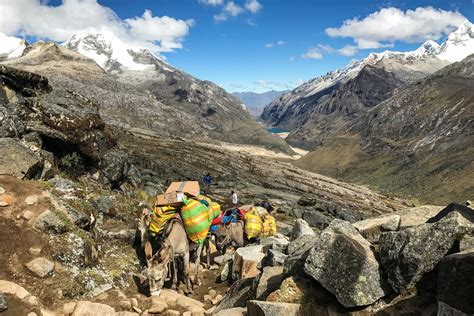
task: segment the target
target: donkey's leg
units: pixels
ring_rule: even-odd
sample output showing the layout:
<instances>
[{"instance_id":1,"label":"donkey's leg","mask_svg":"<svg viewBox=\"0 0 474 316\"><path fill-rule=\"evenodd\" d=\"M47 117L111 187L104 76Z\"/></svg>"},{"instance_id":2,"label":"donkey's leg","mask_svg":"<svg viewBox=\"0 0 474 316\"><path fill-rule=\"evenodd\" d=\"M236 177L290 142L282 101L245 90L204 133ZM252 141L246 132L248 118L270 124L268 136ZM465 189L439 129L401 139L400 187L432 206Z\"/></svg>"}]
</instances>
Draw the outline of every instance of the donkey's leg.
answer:
<instances>
[{"instance_id":1,"label":"donkey's leg","mask_svg":"<svg viewBox=\"0 0 474 316\"><path fill-rule=\"evenodd\" d=\"M188 251L184 253L183 258L183 267L184 281L186 284L186 288L185 292L190 295L193 291L193 289L190 274L190 258L189 251Z\"/></svg>"},{"instance_id":2,"label":"donkey's leg","mask_svg":"<svg viewBox=\"0 0 474 316\"><path fill-rule=\"evenodd\" d=\"M211 257L210 240L211 237L209 235L206 239L205 244L206 242L206 249L207 269L210 269L210 261Z\"/></svg>"},{"instance_id":3,"label":"donkey's leg","mask_svg":"<svg viewBox=\"0 0 474 316\"><path fill-rule=\"evenodd\" d=\"M198 248L197 249L197 257L195 262L196 274L197 285L200 286L201 284L201 280L199 270L200 272L200 267L201 257L203 250L203 244L199 244Z\"/></svg>"},{"instance_id":4,"label":"donkey's leg","mask_svg":"<svg viewBox=\"0 0 474 316\"><path fill-rule=\"evenodd\" d=\"M172 260L172 284L171 288L174 290L176 289L178 285L177 270L176 258L175 256Z\"/></svg>"}]
</instances>

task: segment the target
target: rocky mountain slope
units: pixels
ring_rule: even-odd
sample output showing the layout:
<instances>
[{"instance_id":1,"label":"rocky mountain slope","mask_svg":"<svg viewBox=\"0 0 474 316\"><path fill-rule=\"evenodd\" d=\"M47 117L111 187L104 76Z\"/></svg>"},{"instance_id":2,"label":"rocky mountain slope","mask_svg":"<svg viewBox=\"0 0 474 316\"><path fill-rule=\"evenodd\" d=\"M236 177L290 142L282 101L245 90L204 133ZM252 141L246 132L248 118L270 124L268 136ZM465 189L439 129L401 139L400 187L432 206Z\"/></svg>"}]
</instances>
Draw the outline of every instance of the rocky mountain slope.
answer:
<instances>
[{"instance_id":1,"label":"rocky mountain slope","mask_svg":"<svg viewBox=\"0 0 474 316\"><path fill-rule=\"evenodd\" d=\"M235 92L231 94L236 97L240 100L240 101L246 105L251 114L255 117L259 117L262 113L265 106L280 96L289 91L278 91L273 90L262 93L248 92Z\"/></svg>"},{"instance_id":2,"label":"rocky mountain slope","mask_svg":"<svg viewBox=\"0 0 474 316\"><path fill-rule=\"evenodd\" d=\"M343 103L351 103L362 94L362 102L370 101L359 108L362 112L381 101L381 97L385 100L402 87L435 72L450 63L461 60L473 52L474 39L472 23L467 22L454 31L443 44L439 45L433 41L427 41L413 52L399 52L387 51L380 53L372 53L365 59L352 62L344 68L331 72L324 76L313 79L282 96L267 106L262 114L262 119L269 124L296 132L287 139L289 143L309 148L313 148L319 141L317 135L320 130L330 128L341 120L351 120L350 116L355 113L352 108L341 112L334 117L327 117L324 109L328 103L343 107ZM375 90L372 99L372 90L368 88L351 91L357 95L347 93L347 82L367 78L358 74L370 67L376 67L385 69L385 76L381 73L377 80L388 82L384 90L390 89L382 97L379 90ZM357 85L362 86L364 82L358 84L352 83L352 86ZM393 77L398 80L395 82L389 77Z\"/></svg>"},{"instance_id":3,"label":"rocky mountain slope","mask_svg":"<svg viewBox=\"0 0 474 316\"><path fill-rule=\"evenodd\" d=\"M397 192L406 196L418 196L425 200L430 199L440 203L453 198L461 201L474 194L473 180L471 171L474 166L471 158L473 153L471 145L474 141L473 127L474 107L474 97L472 93L474 86L474 54L459 62L452 64L424 79L409 86L385 101L378 104L359 117L352 126L343 133L333 135L312 153L302 159L296 164L312 170L320 170L347 180L369 183L388 191Z\"/></svg>"},{"instance_id":4,"label":"rocky mountain slope","mask_svg":"<svg viewBox=\"0 0 474 316\"><path fill-rule=\"evenodd\" d=\"M168 136L205 139L212 141L224 141L247 144L258 144L277 151L292 152L282 140L267 133L250 115L241 103L229 94L212 83L196 79L162 62L148 51L136 52L130 59L139 60L142 69L132 68L135 62L122 58L112 61L108 64L98 63L86 56L54 43L37 42L26 49L21 57L2 61L6 65L34 72L48 76L53 90L75 91L98 104L101 115L108 124L128 128L139 127ZM95 38L95 46L97 50L99 45L107 45ZM85 43L92 44L81 38ZM145 67L141 62L148 63ZM109 49L110 56L114 56Z\"/></svg>"}]
</instances>

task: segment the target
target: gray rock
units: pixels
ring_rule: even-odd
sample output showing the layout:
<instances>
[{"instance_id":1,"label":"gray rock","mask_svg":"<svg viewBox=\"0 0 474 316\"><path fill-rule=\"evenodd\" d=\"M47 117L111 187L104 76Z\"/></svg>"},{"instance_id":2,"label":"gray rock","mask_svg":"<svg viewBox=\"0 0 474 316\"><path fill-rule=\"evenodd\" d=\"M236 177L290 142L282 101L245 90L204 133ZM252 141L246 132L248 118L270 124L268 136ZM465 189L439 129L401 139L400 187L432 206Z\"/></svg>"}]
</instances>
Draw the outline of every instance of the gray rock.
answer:
<instances>
[{"instance_id":1,"label":"gray rock","mask_svg":"<svg viewBox=\"0 0 474 316\"><path fill-rule=\"evenodd\" d=\"M288 247L288 256L284 263L285 273L293 275L300 275L305 274L303 270L305 261L308 256L310 251L318 240L317 236L313 235L304 235L296 239L291 242Z\"/></svg>"},{"instance_id":2,"label":"gray rock","mask_svg":"<svg viewBox=\"0 0 474 316\"><path fill-rule=\"evenodd\" d=\"M282 316L299 315L300 313L301 305L292 303L270 302L252 300L247 302L247 316Z\"/></svg>"},{"instance_id":3,"label":"gray rock","mask_svg":"<svg viewBox=\"0 0 474 316\"><path fill-rule=\"evenodd\" d=\"M280 252L285 253L289 244L289 241L285 238L279 238L275 236L270 236L272 237L266 237L262 239L261 238L260 244L269 247L269 249L275 250Z\"/></svg>"},{"instance_id":4,"label":"gray rock","mask_svg":"<svg viewBox=\"0 0 474 316\"><path fill-rule=\"evenodd\" d=\"M109 210L114 206L115 202L114 198L110 196L99 196L93 200L93 204L94 203L96 207L98 212L104 214L109 214Z\"/></svg>"},{"instance_id":5,"label":"gray rock","mask_svg":"<svg viewBox=\"0 0 474 316\"><path fill-rule=\"evenodd\" d=\"M91 297L95 297L98 296L103 293L112 289L112 285L110 284L104 284L99 286L98 286L88 293L87 296Z\"/></svg>"},{"instance_id":6,"label":"gray rock","mask_svg":"<svg viewBox=\"0 0 474 316\"><path fill-rule=\"evenodd\" d=\"M16 140L9 138L0 138L0 146L2 153L0 156L0 174L11 175L21 179L38 179L41 174L43 163L41 159L34 154L35 153Z\"/></svg>"},{"instance_id":7,"label":"gray rock","mask_svg":"<svg viewBox=\"0 0 474 316\"><path fill-rule=\"evenodd\" d=\"M315 198L308 196L304 196L300 198L297 203L302 206L312 206L316 205L317 201Z\"/></svg>"},{"instance_id":8,"label":"gray rock","mask_svg":"<svg viewBox=\"0 0 474 316\"><path fill-rule=\"evenodd\" d=\"M408 289L414 287L424 274L432 270L439 262L465 234L473 234L474 230L474 226L471 221L458 212L452 212L437 222L433 223L428 223L400 231L383 233L380 238L380 257L381 263L387 274L389 284L398 294Z\"/></svg>"},{"instance_id":9,"label":"gray rock","mask_svg":"<svg viewBox=\"0 0 474 316\"><path fill-rule=\"evenodd\" d=\"M294 224L290 240L292 241L304 235L308 235L312 236L316 235L309 225L305 220L301 219L297 219Z\"/></svg>"},{"instance_id":10,"label":"gray rock","mask_svg":"<svg viewBox=\"0 0 474 316\"><path fill-rule=\"evenodd\" d=\"M380 268L368 241L364 239L356 229L348 222L335 219L326 230L322 232L306 260L304 267L305 272L312 277L333 294L334 294L340 303L347 307L365 306L373 303L385 295L389 292L380 273Z\"/></svg>"},{"instance_id":11,"label":"gray rock","mask_svg":"<svg viewBox=\"0 0 474 316\"><path fill-rule=\"evenodd\" d=\"M26 267L37 276L42 278L50 274L54 269L54 263L47 259L42 257L41 257L34 259L27 263Z\"/></svg>"},{"instance_id":12,"label":"gray rock","mask_svg":"<svg viewBox=\"0 0 474 316\"><path fill-rule=\"evenodd\" d=\"M217 306L214 312L218 312L222 310L237 307L245 307L248 300L253 299L255 295L252 290L252 286L255 278L247 278L245 279L241 279L233 283L220 302Z\"/></svg>"},{"instance_id":13,"label":"gray rock","mask_svg":"<svg viewBox=\"0 0 474 316\"><path fill-rule=\"evenodd\" d=\"M74 191L75 187L74 183L70 180L62 178L58 176L56 176L48 181L49 185L50 184L57 190L64 193L70 193Z\"/></svg>"},{"instance_id":14,"label":"gray rock","mask_svg":"<svg viewBox=\"0 0 474 316\"><path fill-rule=\"evenodd\" d=\"M248 278L254 277L260 274L259 267L262 260L265 256L264 249L264 245L249 245L251 246L242 247L238 248L234 254L233 262L232 267L232 275L233 279Z\"/></svg>"},{"instance_id":15,"label":"gray rock","mask_svg":"<svg viewBox=\"0 0 474 316\"><path fill-rule=\"evenodd\" d=\"M437 316L471 316L474 314L468 314L454 308L450 306L443 302L438 302L438 305Z\"/></svg>"},{"instance_id":16,"label":"gray rock","mask_svg":"<svg viewBox=\"0 0 474 316\"><path fill-rule=\"evenodd\" d=\"M44 232L58 233L58 234L66 232L68 230L68 226L64 219L60 217L55 213L49 210L46 210L38 216L34 224L35 228Z\"/></svg>"},{"instance_id":17,"label":"gray rock","mask_svg":"<svg viewBox=\"0 0 474 316\"><path fill-rule=\"evenodd\" d=\"M314 210L310 210L312 211L305 211L302 218L311 226L316 227L320 229L324 229L330 224L331 220L331 219L322 213Z\"/></svg>"},{"instance_id":18,"label":"gray rock","mask_svg":"<svg viewBox=\"0 0 474 316\"><path fill-rule=\"evenodd\" d=\"M101 169L101 179L103 183L110 186L115 188L119 187L122 183L126 181L130 166L129 157L127 153L120 150L109 150L103 158L100 165Z\"/></svg>"},{"instance_id":19,"label":"gray rock","mask_svg":"<svg viewBox=\"0 0 474 316\"><path fill-rule=\"evenodd\" d=\"M268 295L279 288L284 276L283 271L283 267L279 266L274 267L265 267L260 275L255 279L254 283L254 287L256 287L255 296L256 294L256 299L261 300L265 300Z\"/></svg>"},{"instance_id":20,"label":"gray rock","mask_svg":"<svg viewBox=\"0 0 474 316\"><path fill-rule=\"evenodd\" d=\"M107 305L99 303L95 303L87 301L79 301L77 303L73 313L72 316L83 316L94 315L109 316L115 315L115 309Z\"/></svg>"},{"instance_id":21,"label":"gray rock","mask_svg":"<svg viewBox=\"0 0 474 316\"><path fill-rule=\"evenodd\" d=\"M85 214L82 212L66 204L63 204L64 210L66 213L66 215L72 223L82 229L84 229L90 225L90 216L89 214Z\"/></svg>"},{"instance_id":22,"label":"gray rock","mask_svg":"<svg viewBox=\"0 0 474 316\"><path fill-rule=\"evenodd\" d=\"M291 215L292 215L298 219L301 219L302 218L305 211L304 209L300 208L294 208L290 211Z\"/></svg>"},{"instance_id":23,"label":"gray rock","mask_svg":"<svg viewBox=\"0 0 474 316\"><path fill-rule=\"evenodd\" d=\"M233 308L222 310L216 313L212 313L212 315L217 316L242 316L247 315L247 309L242 307L235 307L237 308Z\"/></svg>"},{"instance_id":24,"label":"gray rock","mask_svg":"<svg viewBox=\"0 0 474 316\"><path fill-rule=\"evenodd\" d=\"M265 266L283 266L288 256L288 255L282 253L278 251L271 249L269 250L268 250L265 258L263 262Z\"/></svg>"},{"instance_id":25,"label":"gray rock","mask_svg":"<svg viewBox=\"0 0 474 316\"><path fill-rule=\"evenodd\" d=\"M395 231L398 229L400 222L400 215L392 214L364 220L353 223L353 226L360 232L362 236L370 242L373 243L378 241L382 232L391 231Z\"/></svg>"},{"instance_id":26,"label":"gray rock","mask_svg":"<svg viewBox=\"0 0 474 316\"><path fill-rule=\"evenodd\" d=\"M5 296L1 291L0 294L0 312L2 312L8 309L8 304Z\"/></svg>"},{"instance_id":27,"label":"gray rock","mask_svg":"<svg viewBox=\"0 0 474 316\"><path fill-rule=\"evenodd\" d=\"M451 307L467 314L474 314L474 250L467 251L447 256L442 259L439 266L437 293L437 298L439 302L442 302Z\"/></svg>"},{"instance_id":28,"label":"gray rock","mask_svg":"<svg viewBox=\"0 0 474 316\"><path fill-rule=\"evenodd\" d=\"M214 258L214 262L218 264L218 265L222 265L226 263L230 260L232 259L233 255L228 253L226 253L226 254L218 256Z\"/></svg>"},{"instance_id":29,"label":"gray rock","mask_svg":"<svg viewBox=\"0 0 474 316\"><path fill-rule=\"evenodd\" d=\"M230 276L231 278L232 262L227 260L220 274L220 280L223 282L229 280Z\"/></svg>"},{"instance_id":30,"label":"gray rock","mask_svg":"<svg viewBox=\"0 0 474 316\"><path fill-rule=\"evenodd\" d=\"M461 252L464 251L474 249L474 236L470 235L466 235L461 238L459 246Z\"/></svg>"}]
</instances>

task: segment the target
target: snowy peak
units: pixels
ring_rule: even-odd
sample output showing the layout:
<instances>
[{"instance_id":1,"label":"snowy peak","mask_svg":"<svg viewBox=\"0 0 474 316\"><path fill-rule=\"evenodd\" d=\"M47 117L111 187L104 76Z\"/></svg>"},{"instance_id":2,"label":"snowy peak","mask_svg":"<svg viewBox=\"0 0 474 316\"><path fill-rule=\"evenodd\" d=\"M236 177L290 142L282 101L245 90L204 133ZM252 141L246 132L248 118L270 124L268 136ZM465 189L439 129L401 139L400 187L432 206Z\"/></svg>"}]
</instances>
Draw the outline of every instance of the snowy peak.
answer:
<instances>
[{"instance_id":1,"label":"snowy peak","mask_svg":"<svg viewBox=\"0 0 474 316\"><path fill-rule=\"evenodd\" d=\"M111 32L106 30L101 31L91 30L72 35L65 43L61 44L68 48L84 55L94 60L99 66L108 71L115 70L146 70L154 67L158 58L145 48L130 46L116 36Z\"/></svg>"},{"instance_id":2,"label":"snowy peak","mask_svg":"<svg viewBox=\"0 0 474 316\"><path fill-rule=\"evenodd\" d=\"M451 62L457 62L463 59L469 55L474 53L474 29L473 24L466 20L456 31L451 33L448 38L443 44L440 48L438 58Z\"/></svg>"},{"instance_id":3,"label":"snowy peak","mask_svg":"<svg viewBox=\"0 0 474 316\"><path fill-rule=\"evenodd\" d=\"M29 44L25 40L18 38L14 37L10 37L0 32L0 59L7 59L16 58L21 56L24 50Z\"/></svg>"}]
</instances>

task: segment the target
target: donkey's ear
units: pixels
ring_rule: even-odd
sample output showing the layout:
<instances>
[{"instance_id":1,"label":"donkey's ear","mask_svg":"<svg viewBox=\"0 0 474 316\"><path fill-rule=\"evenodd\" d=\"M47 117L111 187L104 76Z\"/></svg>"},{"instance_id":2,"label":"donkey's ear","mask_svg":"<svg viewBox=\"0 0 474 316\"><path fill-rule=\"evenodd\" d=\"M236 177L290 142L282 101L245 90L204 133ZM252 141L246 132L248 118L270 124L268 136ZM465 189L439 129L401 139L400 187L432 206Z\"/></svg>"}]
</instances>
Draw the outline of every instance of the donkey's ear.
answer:
<instances>
[{"instance_id":1,"label":"donkey's ear","mask_svg":"<svg viewBox=\"0 0 474 316\"><path fill-rule=\"evenodd\" d=\"M152 255L152 246L150 242L151 241L147 241L145 245L145 253L147 261L151 260L153 256Z\"/></svg>"},{"instance_id":2,"label":"donkey's ear","mask_svg":"<svg viewBox=\"0 0 474 316\"><path fill-rule=\"evenodd\" d=\"M169 246L168 246L165 244L163 244L160 250L157 255L158 255L160 263L161 262L168 262L170 255Z\"/></svg>"}]
</instances>

